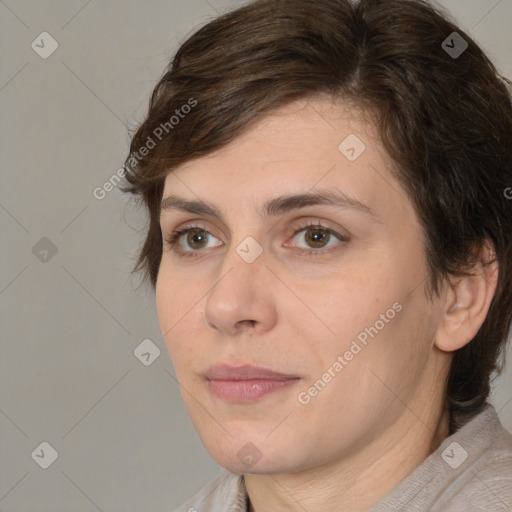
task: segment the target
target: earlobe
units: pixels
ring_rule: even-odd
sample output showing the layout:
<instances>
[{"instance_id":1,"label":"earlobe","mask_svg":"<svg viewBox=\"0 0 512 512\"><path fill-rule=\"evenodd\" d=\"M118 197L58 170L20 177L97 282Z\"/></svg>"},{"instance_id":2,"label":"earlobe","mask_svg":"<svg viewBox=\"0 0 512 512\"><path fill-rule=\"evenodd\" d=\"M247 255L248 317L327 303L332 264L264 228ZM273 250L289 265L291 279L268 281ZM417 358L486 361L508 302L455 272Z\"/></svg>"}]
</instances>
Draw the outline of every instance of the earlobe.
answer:
<instances>
[{"instance_id":1,"label":"earlobe","mask_svg":"<svg viewBox=\"0 0 512 512\"><path fill-rule=\"evenodd\" d=\"M498 274L498 262L493 260L494 252L487 243L480 253L471 275L463 276L450 281L448 290L444 301L443 314L436 336L435 346L442 351L452 352L461 348L473 339L484 322L496 289Z\"/></svg>"}]
</instances>

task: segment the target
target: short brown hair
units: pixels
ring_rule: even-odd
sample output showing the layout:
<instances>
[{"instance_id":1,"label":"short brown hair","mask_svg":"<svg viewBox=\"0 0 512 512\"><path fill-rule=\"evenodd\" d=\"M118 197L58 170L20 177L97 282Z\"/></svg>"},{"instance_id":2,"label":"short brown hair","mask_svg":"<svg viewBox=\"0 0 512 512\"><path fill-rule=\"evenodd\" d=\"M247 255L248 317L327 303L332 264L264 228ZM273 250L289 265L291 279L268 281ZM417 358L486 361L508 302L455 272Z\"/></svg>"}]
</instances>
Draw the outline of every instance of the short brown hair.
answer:
<instances>
[{"instance_id":1,"label":"short brown hair","mask_svg":"<svg viewBox=\"0 0 512 512\"><path fill-rule=\"evenodd\" d=\"M162 253L162 237L159 224L160 204L166 175L181 164L214 151L231 142L259 116L296 99L322 93L351 102L373 113L384 146L396 164L396 175L410 197L423 228L429 272L426 293L437 294L442 279L465 274L471 267L471 254L488 240L493 244L499 267L498 286L485 322L473 340L455 353L447 383L446 401L452 412L474 414L482 409L489 394L492 374L501 372L505 345L512 315L512 201L506 197L512 183L512 102L508 87L512 83L500 75L478 45L449 19L446 13L424 0L259 0L214 19L184 42L152 94L148 116L133 136L126 164L126 191L141 198L149 213L149 228L134 271L142 270L155 286ZM449 52L450 47L463 52Z\"/></svg>"}]
</instances>

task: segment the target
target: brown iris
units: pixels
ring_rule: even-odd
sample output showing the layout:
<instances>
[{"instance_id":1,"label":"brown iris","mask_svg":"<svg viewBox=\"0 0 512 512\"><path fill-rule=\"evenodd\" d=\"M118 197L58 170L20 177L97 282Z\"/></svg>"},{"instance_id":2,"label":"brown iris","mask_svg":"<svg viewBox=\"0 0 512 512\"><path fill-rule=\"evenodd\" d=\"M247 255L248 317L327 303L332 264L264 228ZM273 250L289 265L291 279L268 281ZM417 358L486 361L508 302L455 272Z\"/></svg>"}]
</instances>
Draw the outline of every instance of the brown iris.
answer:
<instances>
[{"instance_id":1,"label":"brown iris","mask_svg":"<svg viewBox=\"0 0 512 512\"><path fill-rule=\"evenodd\" d=\"M187 242L189 246L195 249L201 249L206 241L207 239L206 231L202 229L197 229L190 231L187 235Z\"/></svg>"},{"instance_id":2,"label":"brown iris","mask_svg":"<svg viewBox=\"0 0 512 512\"><path fill-rule=\"evenodd\" d=\"M325 230L319 229L309 229L305 236L306 242L312 247L318 248L319 247L324 247L327 240L330 235Z\"/></svg>"}]
</instances>

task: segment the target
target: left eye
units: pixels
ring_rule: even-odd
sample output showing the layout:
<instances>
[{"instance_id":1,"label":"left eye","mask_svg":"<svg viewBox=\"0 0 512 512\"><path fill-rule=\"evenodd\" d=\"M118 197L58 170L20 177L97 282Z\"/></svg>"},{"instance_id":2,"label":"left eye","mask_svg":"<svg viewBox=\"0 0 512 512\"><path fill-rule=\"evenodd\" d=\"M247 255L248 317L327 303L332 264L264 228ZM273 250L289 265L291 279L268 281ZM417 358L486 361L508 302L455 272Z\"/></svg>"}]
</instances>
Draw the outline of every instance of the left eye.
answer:
<instances>
[{"instance_id":1,"label":"left eye","mask_svg":"<svg viewBox=\"0 0 512 512\"><path fill-rule=\"evenodd\" d=\"M335 241L333 237L338 239L338 241L342 241L345 239L340 235L331 230L321 226L308 226L295 232L293 239L297 239L298 238L304 240L307 245L304 249L323 249L335 245Z\"/></svg>"}]
</instances>

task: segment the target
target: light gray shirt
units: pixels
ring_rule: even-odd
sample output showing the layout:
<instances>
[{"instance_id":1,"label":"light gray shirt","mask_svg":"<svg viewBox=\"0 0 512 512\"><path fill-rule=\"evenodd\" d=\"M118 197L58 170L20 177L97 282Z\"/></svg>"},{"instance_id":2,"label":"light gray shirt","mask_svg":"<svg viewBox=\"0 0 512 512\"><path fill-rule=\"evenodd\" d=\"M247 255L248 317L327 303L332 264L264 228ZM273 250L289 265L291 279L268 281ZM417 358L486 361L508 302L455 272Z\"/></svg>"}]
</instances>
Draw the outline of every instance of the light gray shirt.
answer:
<instances>
[{"instance_id":1,"label":"light gray shirt","mask_svg":"<svg viewBox=\"0 0 512 512\"><path fill-rule=\"evenodd\" d=\"M445 439L439 448L426 459L407 477L375 506L368 512L512 512L512 436L501 424L495 410L490 404L485 409L464 425L459 425L455 433ZM220 474L203 487L190 501L178 508L174 512L247 512L247 494L243 477L223 469Z\"/></svg>"}]
</instances>

